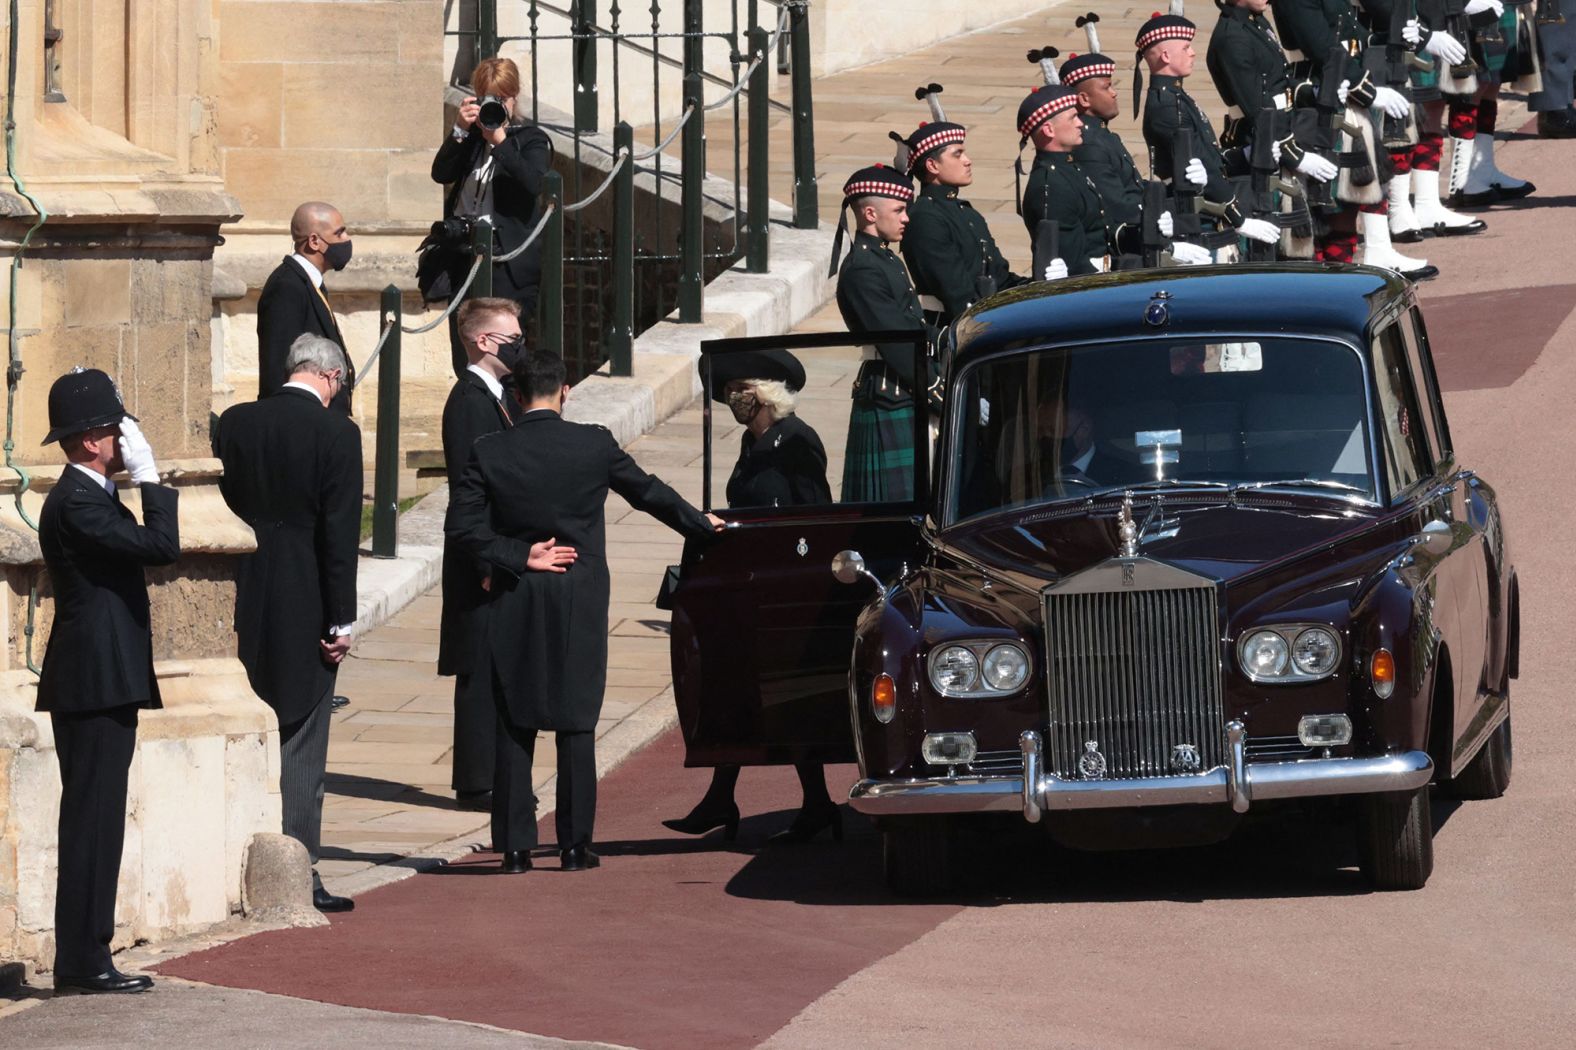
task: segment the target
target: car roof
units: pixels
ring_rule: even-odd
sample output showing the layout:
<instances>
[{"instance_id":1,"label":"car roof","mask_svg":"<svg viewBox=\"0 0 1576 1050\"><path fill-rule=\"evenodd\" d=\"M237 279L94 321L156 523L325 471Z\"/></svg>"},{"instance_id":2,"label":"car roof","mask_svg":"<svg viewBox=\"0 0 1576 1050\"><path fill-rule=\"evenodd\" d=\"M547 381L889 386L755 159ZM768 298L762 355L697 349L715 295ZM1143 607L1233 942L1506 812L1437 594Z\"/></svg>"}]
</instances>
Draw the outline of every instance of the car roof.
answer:
<instances>
[{"instance_id":1,"label":"car roof","mask_svg":"<svg viewBox=\"0 0 1576 1050\"><path fill-rule=\"evenodd\" d=\"M1136 270L1022 285L991 296L969 310L958 322L953 365L995 351L1145 336L1201 337L1221 333L1277 333L1360 338L1372 317L1397 299L1408 297L1410 285L1396 272L1372 267L1309 262ZM1164 301L1166 320L1159 326L1145 320L1150 303Z\"/></svg>"}]
</instances>

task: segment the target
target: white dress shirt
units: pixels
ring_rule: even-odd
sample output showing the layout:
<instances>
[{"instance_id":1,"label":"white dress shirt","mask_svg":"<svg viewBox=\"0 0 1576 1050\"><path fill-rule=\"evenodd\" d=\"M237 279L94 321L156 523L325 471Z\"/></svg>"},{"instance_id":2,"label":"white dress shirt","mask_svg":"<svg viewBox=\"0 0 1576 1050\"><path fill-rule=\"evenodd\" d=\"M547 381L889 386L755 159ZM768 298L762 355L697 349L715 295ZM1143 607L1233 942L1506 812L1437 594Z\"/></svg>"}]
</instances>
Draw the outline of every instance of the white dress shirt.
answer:
<instances>
[{"instance_id":1,"label":"white dress shirt","mask_svg":"<svg viewBox=\"0 0 1576 1050\"><path fill-rule=\"evenodd\" d=\"M294 253L290 258L306 273L314 287L321 289L323 282L323 274L314 264L298 253Z\"/></svg>"},{"instance_id":2,"label":"white dress shirt","mask_svg":"<svg viewBox=\"0 0 1576 1050\"><path fill-rule=\"evenodd\" d=\"M496 377L476 364L469 364L467 370L480 377L495 400L502 401L503 397L503 387L501 381Z\"/></svg>"},{"instance_id":3,"label":"white dress shirt","mask_svg":"<svg viewBox=\"0 0 1576 1050\"><path fill-rule=\"evenodd\" d=\"M117 487L114 481L108 477L80 463L69 464L90 478L112 496L116 493Z\"/></svg>"}]
</instances>

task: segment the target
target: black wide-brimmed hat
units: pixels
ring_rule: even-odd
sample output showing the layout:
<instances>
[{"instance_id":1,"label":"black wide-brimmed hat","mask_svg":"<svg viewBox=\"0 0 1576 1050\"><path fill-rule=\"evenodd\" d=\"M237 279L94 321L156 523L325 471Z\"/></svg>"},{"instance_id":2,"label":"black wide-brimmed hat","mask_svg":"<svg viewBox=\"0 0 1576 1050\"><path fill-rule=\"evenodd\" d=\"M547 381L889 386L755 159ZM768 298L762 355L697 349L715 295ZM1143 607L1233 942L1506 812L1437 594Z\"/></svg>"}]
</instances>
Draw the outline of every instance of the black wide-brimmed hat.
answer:
<instances>
[{"instance_id":1,"label":"black wide-brimmed hat","mask_svg":"<svg viewBox=\"0 0 1576 1050\"><path fill-rule=\"evenodd\" d=\"M785 350L764 349L710 356L712 389L708 392L714 401L725 404L726 398L724 392L728 383L737 380L771 380L783 382L791 391L800 391L806 383L806 374L803 365L793 354ZM705 372L702 361L701 374L704 383Z\"/></svg>"},{"instance_id":2,"label":"black wide-brimmed hat","mask_svg":"<svg viewBox=\"0 0 1576 1050\"><path fill-rule=\"evenodd\" d=\"M48 411L50 430L41 444L48 445L66 437L99 427L117 424L124 419L138 420L125 410L119 393L110 377L102 370L77 367L57 379L51 387L48 397Z\"/></svg>"}]
</instances>

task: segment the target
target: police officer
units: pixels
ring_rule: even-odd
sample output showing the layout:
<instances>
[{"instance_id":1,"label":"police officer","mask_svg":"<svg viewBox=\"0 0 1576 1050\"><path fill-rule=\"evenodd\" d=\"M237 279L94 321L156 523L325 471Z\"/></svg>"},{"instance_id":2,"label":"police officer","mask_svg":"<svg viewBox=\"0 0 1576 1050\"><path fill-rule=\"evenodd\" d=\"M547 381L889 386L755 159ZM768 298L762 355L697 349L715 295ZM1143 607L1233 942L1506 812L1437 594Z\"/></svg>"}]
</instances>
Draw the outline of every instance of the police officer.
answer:
<instances>
[{"instance_id":1,"label":"police officer","mask_svg":"<svg viewBox=\"0 0 1576 1050\"><path fill-rule=\"evenodd\" d=\"M1154 171L1161 180L1174 182L1173 152L1180 133L1190 131L1194 156L1185 159L1184 176L1187 186L1173 186L1173 192L1198 192L1219 216L1220 224L1241 236L1265 243L1278 243L1280 231L1274 223L1245 216L1230 176L1246 173L1245 157L1234 148L1229 158L1222 150L1210 124L1195 101L1185 92L1182 81L1193 72L1196 55L1192 45L1197 26L1179 13L1157 14L1139 27L1134 48L1152 73L1141 125ZM1143 78L1135 72L1135 101ZM1180 3L1173 3L1173 12L1179 12Z\"/></svg>"},{"instance_id":2,"label":"police officer","mask_svg":"<svg viewBox=\"0 0 1576 1050\"><path fill-rule=\"evenodd\" d=\"M958 192L973 182L972 163L965 149L966 128L946 120L940 102L941 85L931 84L916 89L916 98L929 103L934 120L923 124L905 139L891 133L901 144L902 170L919 181L919 190L908 210L909 223L899 244L929 323L943 328L974 302L995 292L1024 283L1029 279L1013 273L996 244L985 219Z\"/></svg>"},{"instance_id":3,"label":"police officer","mask_svg":"<svg viewBox=\"0 0 1576 1050\"><path fill-rule=\"evenodd\" d=\"M834 242L832 269L837 275L836 299L845 324L851 333L912 329L934 346L934 331L926 325L917 295L902 261L888 245L903 241L914 191L908 175L879 163L854 172L844 184L844 209L852 209L855 233L847 259L838 264L845 229L841 216ZM942 388L930 355L916 362L912 343L883 343L867 347L854 386L840 501L845 503L911 500L914 492L914 397L918 391L939 409Z\"/></svg>"},{"instance_id":4,"label":"police officer","mask_svg":"<svg viewBox=\"0 0 1576 1050\"><path fill-rule=\"evenodd\" d=\"M70 465L46 498L39 521L39 541L55 595L56 611L38 685L37 710L50 713L62 785L58 832L54 980L57 993L135 993L153 987L150 977L121 974L111 960L117 883L122 854L129 768L135 749L139 709L162 706L154 668L145 567L171 564L180 555L176 490L161 485L153 453L107 374L95 369L76 369L55 381L48 396L49 431L43 444L59 441ZM144 525L121 502L112 475L125 469L139 489Z\"/></svg>"}]
</instances>

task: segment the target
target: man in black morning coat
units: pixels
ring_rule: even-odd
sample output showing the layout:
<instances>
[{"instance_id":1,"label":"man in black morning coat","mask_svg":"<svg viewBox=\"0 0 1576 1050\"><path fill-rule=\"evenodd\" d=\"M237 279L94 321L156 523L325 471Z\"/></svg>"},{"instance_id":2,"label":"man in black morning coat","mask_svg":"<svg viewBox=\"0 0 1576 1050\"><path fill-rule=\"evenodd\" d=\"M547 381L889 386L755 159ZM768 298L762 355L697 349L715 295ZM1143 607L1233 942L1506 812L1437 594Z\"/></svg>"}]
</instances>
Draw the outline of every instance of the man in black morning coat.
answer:
<instances>
[{"instance_id":1,"label":"man in black morning coat","mask_svg":"<svg viewBox=\"0 0 1576 1050\"><path fill-rule=\"evenodd\" d=\"M345 381L346 359L337 343L305 334L293 344L287 362L289 382L262 400L237 404L224 412L215 429L214 450L225 466L220 490L231 510L254 528L258 550L244 557L238 579L235 619L239 655L254 691L275 710L280 728L282 830L303 843L313 863L314 904L323 911L347 911L353 902L326 893L315 870L319 850L330 706L338 666L349 650L356 613L356 578L363 482L361 432L345 414L325 409Z\"/></svg>"},{"instance_id":2,"label":"man in black morning coat","mask_svg":"<svg viewBox=\"0 0 1576 1050\"><path fill-rule=\"evenodd\" d=\"M478 611L487 600L488 570L455 542L444 541L438 674L455 676L452 786L462 807L487 810L493 780L497 717L489 678L472 674L478 637ZM476 439L511 427L520 405L502 385L522 350L518 303L506 298L480 298L467 300L457 312L457 326L468 353L468 368L452 387L442 415L442 437L446 472L451 491L457 487Z\"/></svg>"},{"instance_id":3,"label":"man in black morning coat","mask_svg":"<svg viewBox=\"0 0 1576 1050\"><path fill-rule=\"evenodd\" d=\"M507 873L530 869L529 851L538 843L531 767L537 731L555 731L557 754L556 828L563 870L595 868L600 861L591 850L596 794L594 737L605 689L610 583L606 552L604 506L609 490L688 537L708 535L722 520L696 510L663 482L640 469L605 428L567 421L560 415L568 389L563 362L552 353L529 352L515 372L517 393L525 410L515 427L477 440L459 484L451 491L445 536L490 566L491 583L475 673L491 680L500 720L492 809L492 837Z\"/></svg>"},{"instance_id":4,"label":"man in black morning coat","mask_svg":"<svg viewBox=\"0 0 1576 1050\"><path fill-rule=\"evenodd\" d=\"M160 485L153 454L108 377L99 370L75 370L54 382L47 401L51 428L44 444L60 441L70 463L45 500L39 520L39 542L55 596L55 615L38 684L37 710L50 713L61 776L55 926L54 984L62 992L140 992L152 986L149 977L123 975L114 968L109 947L114 932L116 891L125 829L128 774L135 747L139 708L160 708L161 700L154 670L145 566L170 565L179 555L176 490ZM140 493L144 525L122 504L109 475L127 468Z\"/></svg>"},{"instance_id":5,"label":"man in black morning coat","mask_svg":"<svg viewBox=\"0 0 1576 1050\"><path fill-rule=\"evenodd\" d=\"M259 399L273 393L289 380L286 362L292 342L303 333L331 339L343 349L345 344L323 283L326 272L342 270L351 257L352 242L341 213L330 204L308 201L297 208L290 223L294 253L284 258L267 279L259 296L257 311L258 339ZM332 406L348 415L351 410L352 375L335 397Z\"/></svg>"}]
</instances>

